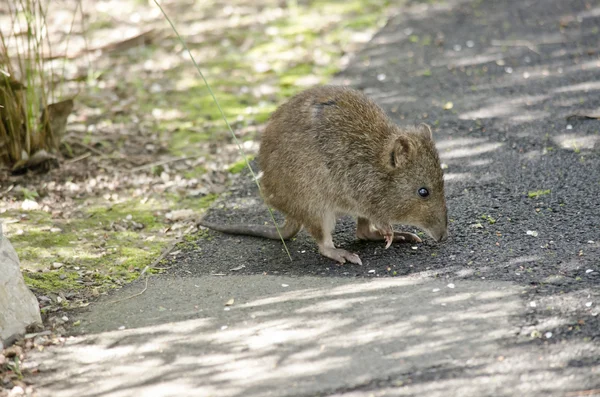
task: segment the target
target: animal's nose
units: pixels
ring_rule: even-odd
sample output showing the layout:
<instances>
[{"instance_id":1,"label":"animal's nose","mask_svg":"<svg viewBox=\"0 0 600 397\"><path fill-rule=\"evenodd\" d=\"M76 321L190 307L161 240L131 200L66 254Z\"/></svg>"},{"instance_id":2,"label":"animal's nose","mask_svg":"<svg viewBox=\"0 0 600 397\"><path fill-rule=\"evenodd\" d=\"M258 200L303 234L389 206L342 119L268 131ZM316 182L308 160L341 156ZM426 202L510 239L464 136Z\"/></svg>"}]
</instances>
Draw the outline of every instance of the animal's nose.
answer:
<instances>
[{"instance_id":1,"label":"animal's nose","mask_svg":"<svg viewBox=\"0 0 600 397\"><path fill-rule=\"evenodd\" d=\"M438 242L441 242L447 240L448 236L448 231L449 230L445 229L438 238Z\"/></svg>"}]
</instances>

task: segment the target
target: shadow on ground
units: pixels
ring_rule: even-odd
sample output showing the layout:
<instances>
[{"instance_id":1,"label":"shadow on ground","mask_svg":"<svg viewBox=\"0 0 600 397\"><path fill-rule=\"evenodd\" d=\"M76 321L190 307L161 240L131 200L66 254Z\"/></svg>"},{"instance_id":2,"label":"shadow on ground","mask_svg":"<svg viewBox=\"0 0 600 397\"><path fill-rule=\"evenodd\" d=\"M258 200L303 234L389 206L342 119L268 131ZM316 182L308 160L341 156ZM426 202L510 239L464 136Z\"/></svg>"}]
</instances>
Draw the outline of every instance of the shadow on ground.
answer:
<instances>
[{"instance_id":1,"label":"shadow on ground","mask_svg":"<svg viewBox=\"0 0 600 397\"><path fill-rule=\"evenodd\" d=\"M592 359L589 342L571 343L566 351L560 344L549 346L543 351L513 343L518 330L511 321L524 310L520 297L523 288L504 282L463 281L456 284L413 278L394 278L367 280L264 276L208 277L173 279L156 278L152 280L145 297L119 302L120 317L114 315L114 304L103 303L93 307L85 327L89 330L114 329L120 324L134 329L101 333L70 341L59 356L50 353L39 357L48 368L55 368L53 383L47 386L59 396L141 396L145 395L210 396L282 396L327 395L339 392L376 390L381 387L395 388L395 396L426 392L430 396L445 396L449 387L460 395L513 395L505 393L524 392L528 395L553 395L546 392L570 390L574 384L584 386L590 383L587 371L567 369L570 382L564 382L565 366L574 358ZM236 299L231 307L223 305L230 297Z\"/></svg>"}]
</instances>

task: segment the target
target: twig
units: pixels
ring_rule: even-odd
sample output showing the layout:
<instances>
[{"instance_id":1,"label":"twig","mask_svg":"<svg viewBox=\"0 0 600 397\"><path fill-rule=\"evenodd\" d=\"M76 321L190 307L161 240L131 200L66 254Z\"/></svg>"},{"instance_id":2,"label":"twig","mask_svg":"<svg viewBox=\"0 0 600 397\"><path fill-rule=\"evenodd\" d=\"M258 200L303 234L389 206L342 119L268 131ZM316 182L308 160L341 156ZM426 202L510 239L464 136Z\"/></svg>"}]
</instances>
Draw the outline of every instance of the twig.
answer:
<instances>
[{"instance_id":1,"label":"twig","mask_svg":"<svg viewBox=\"0 0 600 397\"><path fill-rule=\"evenodd\" d=\"M577 114L573 114L566 117L567 120L576 119L590 119L594 120L600 119L600 113L599 115L595 115Z\"/></svg>"},{"instance_id":2,"label":"twig","mask_svg":"<svg viewBox=\"0 0 600 397\"><path fill-rule=\"evenodd\" d=\"M568 397L587 396L600 395L600 389L590 389L588 390L584 390L572 392L567 393L566 396Z\"/></svg>"},{"instance_id":3,"label":"twig","mask_svg":"<svg viewBox=\"0 0 600 397\"><path fill-rule=\"evenodd\" d=\"M542 45L561 44L565 43L565 41L561 39L557 40L549 40L541 42L536 43L526 40L492 40L491 43L493 46L522 47L526 47L531 51L539 55L538 46Z\"/></svg>"},{"instance_id":4,"label":"twig","mask_svg":"<svg viewBox=\"0 0 600 397\"><path fill-rule=\"evenodd\" d=\"M74 140L71 142L89 150L102 157L107 158L108 156L106 154L90 145L89 145L77 140Z\"/></svg>"},{"instance_id":5,"label":"twig","mask_svg":"<svg viewBox=\"0 0 600 397\"><path fill-rule=\"evenodd\" d=\"M146 276L145 282L145 286L143 290L133 295L123 298L108 302L106 303L111 304L112 304L120 302L131 299L138 296L142 295L147 290L148 286L148 282L149 276Z\"/></svg>"},{"instance_id":6,"label":"twig","mask_svg":"<svg viewBox=\"0 0 600 397\"><path fill-rule=\"evenodd\" d=\"M152 268L156 268L154 267L159 263L174 249L177 244L183 241L183 239L182 238L178 238L170 244L156 260L148 267Z\"/></svg>"},{"instance_id":7,"label":"twig","mask_svg":"<svg viewBox=\"0 0 600 397\"><path fill-rule=\"evenodd\" d=\"M565 43L565 39L558 39L556 40L549 40L538 42L532 42L528 40L492 40L491 43L494 46L517 46L527 47L532 46L536 47L540 45L544 45L561 44Z\"/></svg>"},{"instance_id":8,"label":"twig","mask_svg":"<svg viewBox=\"0 0 600 397\"><path fill-rule=\"evenodd\" d=\"M196 156L188 156L179 158L163 160L146 164L133 168L128 172L134 173L147 168L151 168L157 166L164 165L170 163L187 160L189 159L201 157L203 155L200 155Z\"/></svg>"},{"instance_id":9,"label":"twig","mask_svg":"<svg viewBox=\"0 0 600 397\"><path fill-rule=\"evenodd\" d=\"M69 164L74 163L81 160L91 156L92 153L91 152L87 152L77 157L65 161L65 163Z\"/></svg>"}]
</instances>

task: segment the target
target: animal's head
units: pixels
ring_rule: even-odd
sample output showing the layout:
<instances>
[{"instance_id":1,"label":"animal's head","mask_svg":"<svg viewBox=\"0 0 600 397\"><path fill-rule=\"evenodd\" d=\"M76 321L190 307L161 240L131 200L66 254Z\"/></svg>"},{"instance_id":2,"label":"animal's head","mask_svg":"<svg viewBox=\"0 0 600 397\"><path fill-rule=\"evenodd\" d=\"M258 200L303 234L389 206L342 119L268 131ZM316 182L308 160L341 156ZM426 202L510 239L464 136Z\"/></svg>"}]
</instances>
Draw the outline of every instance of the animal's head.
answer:
<instances>
[{"instance_id":1,"label":"animal's head","mask_svg":"<svg viewBox=\"0 0 600 397\"><path fill-rule=\"evenodd\" d=\"M448 235L448 222L444 188L443 172L430 127L424 123L414 127L404 128L386 147L382 158L389 182L389 192L386 196L386 206L393 208L389 215L392 222L410 225L421 228L437 241L444 241Z\"/></svg>"}]
</instances>

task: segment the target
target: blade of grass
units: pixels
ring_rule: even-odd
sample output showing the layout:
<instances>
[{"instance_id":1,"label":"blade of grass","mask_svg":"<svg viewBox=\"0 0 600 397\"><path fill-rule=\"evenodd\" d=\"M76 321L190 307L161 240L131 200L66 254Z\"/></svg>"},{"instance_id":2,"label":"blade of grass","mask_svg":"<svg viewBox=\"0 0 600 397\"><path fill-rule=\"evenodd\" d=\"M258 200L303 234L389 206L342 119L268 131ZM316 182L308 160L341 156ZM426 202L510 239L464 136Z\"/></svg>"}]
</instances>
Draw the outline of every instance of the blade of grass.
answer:
<instances>
[{"instance_id":1,"label":"blade of grass","mask_svg":"<svg viewBox=\"0 0 600 397\"><path fill-rule=\"evenodd\" d=\"M200 75L206 86L221 115L237 146L245 161L247 168L249 169L253 179L257 186L261 197L263 197L262 190L255 174L244 151L228 121L219 103L208 82L188 47L186 43L180 35L171 20L166 13L157 0L153 0L160 10L168 22L187 53L188 53L195 67ZM285 250L291 262L292 261L292 257L282 236L280 230L273 213L270 207L267 205L269 213L283 244Z\"/></svg>"}]
</instances>

